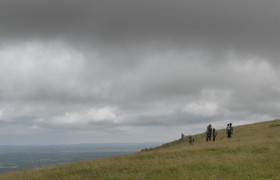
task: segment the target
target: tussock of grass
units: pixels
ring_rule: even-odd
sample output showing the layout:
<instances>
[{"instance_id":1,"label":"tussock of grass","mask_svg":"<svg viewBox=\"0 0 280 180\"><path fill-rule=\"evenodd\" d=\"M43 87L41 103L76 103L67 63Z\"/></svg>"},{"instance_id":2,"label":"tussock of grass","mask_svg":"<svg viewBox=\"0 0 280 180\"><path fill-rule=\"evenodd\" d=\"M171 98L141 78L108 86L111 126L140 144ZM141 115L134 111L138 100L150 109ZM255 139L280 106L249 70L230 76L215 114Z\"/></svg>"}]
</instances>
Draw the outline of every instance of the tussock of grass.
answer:
<instances>
[{"instance_id":1,"label":"tussock of grass","mask_svg":"<svg viewBox=\"0 0 280 180\"><path fill-rule=\"evenodd\" d=\"M280 124L272 124L268 127L280 127Z\"/></svg>"},{"instance_id":2,"label":"tussock of grass","mask_svg":"<svg viewBox=\"0 0 280 180\"><path fill-rule=\"evenodd\" d=\"M126 179L159 179L163 180L176 179L240 179L280 179L280 131L280 120L272 121L242 126L234 127L234 133L232 139L226 139L225 130L219 130L216 142L205 142L205 133L193 136L196 143L192 146L188 145L187 136L182 143L175 141L153 149L148 149L138 153L133 154L79 162L66 164L40 169L27 170L20 172L10 173L0 176L0 179L21 179L25 180L40 179L57 179L61 180L82 179L121 180Z\"/></svg>"}]
</instances>

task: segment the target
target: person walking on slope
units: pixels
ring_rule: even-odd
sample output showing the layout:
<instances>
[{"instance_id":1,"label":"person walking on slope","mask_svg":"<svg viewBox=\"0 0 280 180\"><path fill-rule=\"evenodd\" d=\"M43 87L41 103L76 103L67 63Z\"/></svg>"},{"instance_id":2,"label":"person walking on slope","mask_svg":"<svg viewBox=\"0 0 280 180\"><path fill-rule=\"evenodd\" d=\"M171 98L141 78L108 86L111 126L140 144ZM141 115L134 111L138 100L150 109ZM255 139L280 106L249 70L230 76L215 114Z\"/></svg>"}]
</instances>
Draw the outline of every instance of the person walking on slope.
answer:
<instances>
[{"instance_id":1,"label":"person walking on slope","mask_svg":"<svg viewBox=\"0 0 280 180\"><path fill-rule=\"evenodd\" d=\"M215 128L213 128L213 141L215 141L217 135L217 131L216 133Z\"/></svg>"},{"instance_id":2,"label":"person walking on slope","mask_svg":"<svg viewBox=\"0 0 280 180\"><path fill-rule=\"evenodd\" d=\"M209 124L206 131L206 142L211 141L212 129L211 124Z\"/></svg>"}]
</instances>

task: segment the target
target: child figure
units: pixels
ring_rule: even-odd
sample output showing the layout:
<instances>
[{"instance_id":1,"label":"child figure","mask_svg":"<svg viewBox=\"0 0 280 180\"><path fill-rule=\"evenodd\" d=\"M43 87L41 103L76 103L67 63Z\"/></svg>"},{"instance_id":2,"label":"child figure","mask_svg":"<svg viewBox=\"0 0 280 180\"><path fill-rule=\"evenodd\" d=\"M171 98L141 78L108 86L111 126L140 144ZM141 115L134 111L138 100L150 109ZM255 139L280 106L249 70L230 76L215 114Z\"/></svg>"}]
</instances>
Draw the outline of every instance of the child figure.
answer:
<instances>
[{"instance_id":1,"label":"child figure","mask_svg":"<svg viewBox=\"0 0 280 180\"><path fill-rule=\"evenodd\" d=\"M217 135L217 131L216 133L215 128L213 128L213 140L214 142Z\"/></svg>"},{"instance_id":2,"label":"child figure","mask_svg":"<svg viewBox=\"0 0 280 180\"><path fill-rule=\"evenodd\" d=\"M194 137L193 139L191 135L189 138L189 144L192 145L193 145L194 141Z\"/></svg>"}]
</instances>

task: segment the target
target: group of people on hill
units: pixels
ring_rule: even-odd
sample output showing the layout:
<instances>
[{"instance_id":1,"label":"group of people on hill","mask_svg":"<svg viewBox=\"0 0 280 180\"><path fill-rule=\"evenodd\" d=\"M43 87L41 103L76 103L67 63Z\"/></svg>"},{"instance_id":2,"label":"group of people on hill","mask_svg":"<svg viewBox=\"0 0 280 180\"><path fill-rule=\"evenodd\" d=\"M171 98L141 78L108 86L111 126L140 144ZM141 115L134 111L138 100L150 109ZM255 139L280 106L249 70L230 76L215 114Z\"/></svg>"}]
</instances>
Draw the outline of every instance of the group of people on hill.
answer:
<instances>
[{"instance_id":1,"label":"group of people on hill","mask_svg":"<svg viewBox=\"0 0 280 180\"><path fill-rule=\"evenodd\" d=\"M211 137L213 137L213 141L215 141L217 134L216 130L215 129L214 127L213 129L210 123L207 127L206 134L206 142L211 141ZM231 138L232 133L233 135L233 130L232 123L228 123L230 124L227 124L226 130L226 134L229 135L226 137Z\"/></svg>"},{"instance_id":2,"label":"group of people on hill","mask_svg":"<svg viewBox=\"0 0 280 180\"><path fill-rule=\"evenodd\" d=\"M211 141L211 140L213 136L213 141L215 141L217 136L217 133L214 127L213 129L211 124L210 123L207 127L206 132L206 142ZM226 133L228 138L232 138L231 137L233 133L233 130L232 123L228 123L226 129ZM191 136L189 136L189 144L192 145L194 144L194 138ZM184 138L184 134L182 133L181 135L180 142L183 142Z\"/></svg>"},{"instance_id":3,"label":"group of people on hill","mask_svg":"<svg viewBox=\"0 0 280 180\"><path fill-rule=\"evenodd\" d=\"M206 142L211 141L211 137L213 136L213 141L215 141L217 134L216 130L214 129L216 128L212 128L212 126L210 123L207 127L206 132Z\"/></svg>"},{"instance_id":4,"label":"group of people on hill","mask_svg":"<svg viewBox=\"0 0 280 180\"><path fill-rule=\"evenodd\" d=\"M189 136L189 144L192 145L194 144L194 138L191 136ZM184 135L185 136L182 132L180 140L181 144L182 143L184 139Z\"/></svg>"}]
</instances>

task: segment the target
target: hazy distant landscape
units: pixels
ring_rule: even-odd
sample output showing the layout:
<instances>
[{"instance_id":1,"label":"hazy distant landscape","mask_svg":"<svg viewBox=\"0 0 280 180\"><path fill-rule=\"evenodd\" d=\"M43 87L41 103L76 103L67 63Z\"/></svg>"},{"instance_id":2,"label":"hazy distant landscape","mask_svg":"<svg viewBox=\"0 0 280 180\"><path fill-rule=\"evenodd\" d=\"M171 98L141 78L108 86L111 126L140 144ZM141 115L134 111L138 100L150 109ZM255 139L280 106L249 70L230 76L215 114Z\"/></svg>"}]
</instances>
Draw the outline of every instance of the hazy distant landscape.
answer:
<instances>
[{"instance_id":1,"label":"hazy distant landscape","mask_svg":"<svg viewBox=\"0 0 280 180\"><path fill-rule=\"evenodd\" d=\"M280 119L276 120L239 126L234 126L232 139L228 139L224 129L217 130L218 135L215 142L205 142L205 132L193 135L195 141L193 145L188 144L188 135L181 141L177 139L171 142L163 144L154 148L144 150L138 153L135 153L91 160L87 160L55 166L37 169L30 169L13 173L0 174L0 180L31 180L46 179L59 180L63 179L68 180L78 180L91 179L106 180L110 179L117 180L126 180L137 179L152 180L156 179L165 180L207 179L211 180L224 179L240 179L244 180L261 179L280 179L280 155L279 151L280 145ZM128 149L134 149L132 145L127 144ZM104 151L111 149L109 147L105 148ZM121 144L120 148L125 146Z\"/></svg>"},{"instance_id":2,"label":"hazy distant landscape","mask_svg":"<svg viewBox=\"0 0 280 180\"><path fill-rule=\"evenodd\" d=\"M89 144L67 145L38 146L0 146L0 174L12 171L21 170L31 168L37 168L64 163L77 161L89 159L93 159L112 156L131 153L140 151L141 149L153 147L161 144L159 143L97 143L95 144Z\"/></svg>"}]
</instances>

